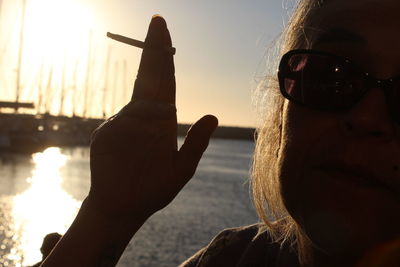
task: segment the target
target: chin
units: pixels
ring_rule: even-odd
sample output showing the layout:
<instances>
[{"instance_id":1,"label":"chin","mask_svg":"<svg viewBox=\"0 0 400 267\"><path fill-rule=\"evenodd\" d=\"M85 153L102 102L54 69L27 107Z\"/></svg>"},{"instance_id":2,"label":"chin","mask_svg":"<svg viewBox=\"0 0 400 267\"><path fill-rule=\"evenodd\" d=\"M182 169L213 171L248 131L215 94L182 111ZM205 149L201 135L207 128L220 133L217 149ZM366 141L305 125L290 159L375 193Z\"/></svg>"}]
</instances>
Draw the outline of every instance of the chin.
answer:
<instances>
[{"instance_id":1,"label":"chin","mask_svg":"<svg viewBox=\"0 0 400 267\"><path fill-rule=\"evenodd\" d=\"M295 181L287 182L283 179L281 188L285 205L289 213L300 226L318 251L329 256L351 260L360 259L368 252L400 237L400 216L398 212L400 208L399 200L384 191L359 185L353 181L349 182L331 177L321 176L321 173L314 172L304 176L299 176Z\"/></svg>"}]
</instances>

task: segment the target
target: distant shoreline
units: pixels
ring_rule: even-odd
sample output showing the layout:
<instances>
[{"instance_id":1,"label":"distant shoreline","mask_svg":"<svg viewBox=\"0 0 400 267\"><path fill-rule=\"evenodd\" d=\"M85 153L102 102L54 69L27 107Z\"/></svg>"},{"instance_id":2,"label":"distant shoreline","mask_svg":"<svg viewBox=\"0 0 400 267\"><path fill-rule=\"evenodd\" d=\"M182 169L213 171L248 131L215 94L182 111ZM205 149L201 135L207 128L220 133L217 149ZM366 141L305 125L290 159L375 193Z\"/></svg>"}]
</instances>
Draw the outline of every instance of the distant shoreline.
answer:
<instances>
[{"instance_id":1,"label":"distant shoreline","mask_svg":"<svg viewBox=\"0 0 400 267\"><path fill-rule=\"evenodd\" d=\"M254 141L255 139L254 134L255 136L255 129L253 128L234 127L226 126L219 126L215 131L212 136L212 138L231 139L236 139ZM178 136L185 136L191 125L187 124L178 124Z\"/></svg>"},{"instance_id":2,"label":"distant shoreline","mask_svg":"<svg viewBox=\"0 0 400 267\"><path fill-rule=\"evenodd\" d=\"M88 146L90 143L90 138L94 130L100 126L106 120L100 119L76 117L56 116L48 114L42 114L38 115L30 114L8 113L0 113L0 152L12 152L29 153L41 151L45 148L50 147L61 147ZM249 128L226 126L218 126L211 138L255 141L255 128ZM185 136L190 128L191 124L178 124L177 131L178 136Z\"/></svg>"}]
</instances>

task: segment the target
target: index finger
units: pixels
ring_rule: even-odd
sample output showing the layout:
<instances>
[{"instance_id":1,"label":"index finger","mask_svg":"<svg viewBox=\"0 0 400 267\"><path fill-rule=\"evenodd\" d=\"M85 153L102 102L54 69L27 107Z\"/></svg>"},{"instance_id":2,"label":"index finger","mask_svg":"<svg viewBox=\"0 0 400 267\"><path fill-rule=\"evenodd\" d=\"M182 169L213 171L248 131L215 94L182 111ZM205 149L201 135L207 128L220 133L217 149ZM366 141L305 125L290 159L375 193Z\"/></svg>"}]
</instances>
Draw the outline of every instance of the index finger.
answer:
<instances>
[{"instance_id":1,"label":"index finger","mask_svg":"<svg viewBox=\"0 0 400 267\"><path fill-rule=\"evenodd\" d=\"M172 41L165 21L161 16L157 15L152 18L145 41L145 47L143 50L140 64L134 87L132 100L138 100L153 101L161 103L165 103L175 105L175 72L173 59L173 55L167 52L167 48L172 47Z\"/></svg>"}]
</instances>

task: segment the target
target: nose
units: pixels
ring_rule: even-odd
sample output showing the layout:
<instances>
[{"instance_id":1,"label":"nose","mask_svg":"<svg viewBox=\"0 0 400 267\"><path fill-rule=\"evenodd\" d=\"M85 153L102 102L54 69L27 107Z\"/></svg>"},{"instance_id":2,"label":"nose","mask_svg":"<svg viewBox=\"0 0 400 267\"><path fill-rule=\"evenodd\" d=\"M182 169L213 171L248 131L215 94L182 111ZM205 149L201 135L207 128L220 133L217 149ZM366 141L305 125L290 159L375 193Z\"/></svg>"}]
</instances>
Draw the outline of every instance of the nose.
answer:
<instances>
[{"instance_id":1,"label":"nose","mask_svg":"<svg viewBox=\"0 0 400 267\"><path fill-rule=\"evenodd\" d=\"M361 136L373 137L388 141L394 137L397 125L390 116L389 110L386 101L384 92L382 88L371 88L355 106L348 112L344 116L344 125L347 130Z\"/></svg>"}]
</instances>

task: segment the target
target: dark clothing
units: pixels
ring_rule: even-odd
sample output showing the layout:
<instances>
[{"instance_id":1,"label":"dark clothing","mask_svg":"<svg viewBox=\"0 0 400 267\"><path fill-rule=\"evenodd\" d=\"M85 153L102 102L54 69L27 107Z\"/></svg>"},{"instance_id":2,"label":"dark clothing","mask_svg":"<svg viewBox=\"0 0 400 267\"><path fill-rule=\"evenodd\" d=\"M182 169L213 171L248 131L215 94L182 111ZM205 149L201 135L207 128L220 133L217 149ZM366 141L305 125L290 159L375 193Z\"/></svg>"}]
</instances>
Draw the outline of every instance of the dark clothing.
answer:
<instances>
[{"instance_id":1,"label":"dark clothing","mask_svg":"<svg viewBox=\"0 0 400 267\"><path fill-rule=\"evenodd\" d=\"M299 266L297 255L294 249L288 246L281 246L277 243L272 241L267 231L263 230L263 224L256 224L248 226L224 230L213 239L209 245L199 251L180 266L181 267L222 267L226 266L233 267L282 267L286 266L295 267Z\"/></svg>"}]
</instances>

